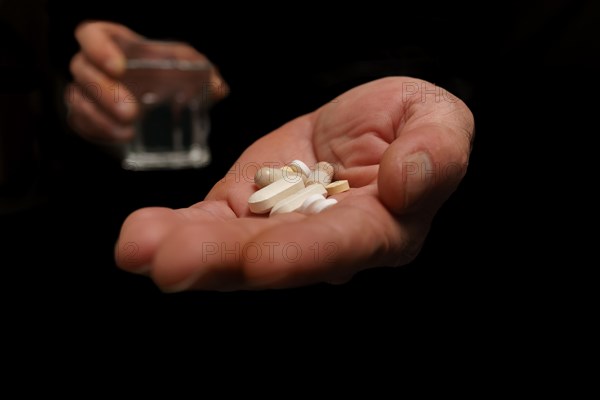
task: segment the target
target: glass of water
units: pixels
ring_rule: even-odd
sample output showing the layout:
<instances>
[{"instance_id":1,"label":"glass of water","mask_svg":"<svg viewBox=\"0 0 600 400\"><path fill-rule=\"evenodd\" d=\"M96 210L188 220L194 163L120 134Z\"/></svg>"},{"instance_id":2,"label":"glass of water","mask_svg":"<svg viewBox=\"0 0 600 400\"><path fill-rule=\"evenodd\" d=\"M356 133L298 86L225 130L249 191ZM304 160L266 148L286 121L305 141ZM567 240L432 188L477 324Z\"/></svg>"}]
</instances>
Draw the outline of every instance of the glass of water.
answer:
<instances>
[{"instance_id":1,"label":"glass of water","mask_svg":"<svg viewBox=\"0 0 600 400\"><path fill-rule=\"evenodd\" d=\"M135 125L135 136L132 142L127 145L125 157L122 164L125 169L136 170L198 168L208 165L212 159L207 141L210 129L209 109L212 90L210 79L211 65L203 56L186 43L170 41L142 40L133 42L119 43L127 58L127 66L122 81L131 94L119 101L137 102L140 113Z\"/></svg>"}]
</instances>

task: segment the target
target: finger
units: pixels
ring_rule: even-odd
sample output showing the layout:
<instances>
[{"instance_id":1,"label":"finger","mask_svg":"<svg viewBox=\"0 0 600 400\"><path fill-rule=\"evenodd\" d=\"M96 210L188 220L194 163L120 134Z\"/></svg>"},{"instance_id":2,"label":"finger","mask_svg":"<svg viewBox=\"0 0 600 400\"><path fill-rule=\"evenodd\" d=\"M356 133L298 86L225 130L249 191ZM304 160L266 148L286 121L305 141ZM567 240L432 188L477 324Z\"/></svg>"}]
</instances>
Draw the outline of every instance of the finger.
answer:
<instances>
[{"instance_id":1,"label":"finger","mask_svg":"<svg viewBox=\"0 0 600 400\"><path fill-rule=\"evenodd\" d=\"M204 90L206 90L209 96L212 101L217 101L225 97L229 94L229 87L222 77L217 67L210 64L210 62L205 55L201 54L193 47L184 43L168 48L168 53L163 54L163 56L169 56L175 59L191 60L203 62L204 61L208 63L210 67L210 72L208 78L208 82L203 83Z\"/></svg>"},{"instance_id":2,"label":"finger","mask_svg":"<svg viewBox=\"0 0 600 400\"><path fill-rule=\"evenodd\" d=\"M143 37L122 25L108 22L88 22L81 23L75 30L75 36L80 45L83 52L88 59L101 70L113 77L119 77L124 73L126 65L125 56L115 41L137 40Z\"/></svg>"},{"instance_id":3,"label":"finger","mask_svg":"<svg viewBox=\"0 0 600 400\"><path fill-rule=\"evenodd\" d=\"M254 176L257 170L263 166L279 168L296 159L301 159L309 165L314 165L317 161L314 154L312 141L308 134L312 131L313 120L314 116L309 114L291 121L259 139L240 156L222 180L215 184L206 199L226 199L233 210L238 216L249 216L253 214L248 210L247 198L257 190L254 184Z\"/></svg>"},{"instance_id":4,"label":"finger","mask_svg":"<svg viewBox=\"0 0 600 400\"><path fill-rule=\"evenodd\" d=\"M273 218L243 218L220 222L185 225L171 231L157 250L153 263L152 276L159 287L169 292L193 289L216 290L260 289L292 287L319 282L347 279L359 270L380 265L400 265L409 262L417 251L412 249L422 236L412 232L415 225L409 221L401 228L374 196L351 197L321 214L308 217L298 213L283 214Z\"/></svg>"},{"instance_id":5,"label":"finger","mask_svg":"<svg viewBox=\"0 0 600 400\"><path fill-rule=\"evenodd\" d=\"M89 97L86 97L78 85L70 84L65 91L65 101L69 111L67 117L67 121L71 128L89 140L104 143L117 143L130 141L134 135L134 131L133 126L123 125L118 122L101 111Z\"/></svg>"},{"instance_id":6,"label":"finger","mask_svg":"<svg viewBox=\"0 0 600 400\"><path fill-rule=\"evenodd\" d=\"M175 227L185 223L185 218L180 214L171 209L165 208L151 207L153 208L144 208L136 211L127 218L123 224L119 237L115 246L115 258L117 265L121 268L130 272L143 273L147 272L156 248L166 235Z\"/></svg>"},{"instance_id":7,"label":"finger","mask_svg":"<svg viewBox=\"0 0 600 400\"><path fill-rule=\"evenodd\" d=\"M156 284L165 292L174 292L191 289L216 290L235 290L246 287L246 279L244 275L243 260L248 258L252 259L264 257L259 243L255 243L252 238L262 231L271 228L284 222L289 224L306 217L299 214L288 214L277 220L265 218L244 218L187 224L172 231L159 246L152 263L151 275Z\"/></svg>"},{"instance_id":8,"label":"finger","mask_svg":"<svg viewBox=\"0 0 600 400\"><path fill-rule=\"evenodd\" d=\"M458 100L454 101L437 102L432 99L431 101L416 102L409 106L406 112L410 118L397 134L396 138L383 155L380 166L378 180L379 195L383 203L396 214L404 214L412 212L428 210L434 213L456 188L466 172L474 128L473 116L465 104Z\"/></svg>"},{"instance_id":9,"label":"finger","mask_svg":"<svg viewBox=\"0 0 600 400\"><path fill-rule=\"evenodd\" d=\"M226 81L222 77L218 69L214 65L211 69L208 86L208 93L211 101L217 101L222 99L229 95L230 89Z\"/></svg>"},{"instance_id":10,"label":"finger","mask_svg":"<svg viewBox=\"0 0 600 400\"><path fill-rule=\"evenodd\" d=\"M90 63L82 53L77 53L71 61L70 68L73 76L80 89L86 97L113 118L124 124L133 122L138 112L138 108L136 103L128 100L133 99L131 92L122 84L110 78Z\"/></svg>"},{"instance_id":11,"label":"finger","mask_svg":"<svg viewBox=\"0 0 600 400\"><path fill-rule=\"evenodd\" d=\"M371 195L347 196L336 205L318 214L310 216L291 226L280 224L252 239L255 243L272 243L274 250L271 258L264 257L256 262L245 262L243 267L247 286L255 289L296 287L321 282L331 282L346 281L359 271L376 266L394 266L403 265L411 261L417 253L423 236L416 223L407 219L401 225L394 219L376 197Z\"/></svg>"},{"instance_id":12,"label":"finger","mask_svg":"<svg viewBox=\"0 0 600 400\"><path fill-rule=\"evenodd\" d=\"M123 269L131 272L142 273L148 272L151 262L158 247L173 229L188 224L215 221L220 221L236 217L225 202L201 202L189 208L178 210L157 207L143 208L132 213L123 223L120 234L115 247L115 259L118 266Z\"/></svg>"}]
</instances>

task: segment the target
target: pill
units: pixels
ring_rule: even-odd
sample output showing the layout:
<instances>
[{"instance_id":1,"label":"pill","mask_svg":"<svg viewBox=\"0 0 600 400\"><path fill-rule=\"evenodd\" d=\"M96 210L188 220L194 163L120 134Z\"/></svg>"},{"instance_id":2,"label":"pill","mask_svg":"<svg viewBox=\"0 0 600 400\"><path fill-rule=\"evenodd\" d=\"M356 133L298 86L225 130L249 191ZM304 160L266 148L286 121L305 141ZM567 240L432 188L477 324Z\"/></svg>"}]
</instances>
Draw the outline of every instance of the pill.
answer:
<instances>
[{"instance_id":1,"label":"pill","mask_svg":"<svg viewBox=\"0 0 600 400\"><path fill-rule=\"evenodd\" d=\"M283 172L281 169L272 167L261 167L256 173L254 177L254 182L260 189L275 181L283 178Z\"/></svg>"},{"instance_id":2,"label":"pill","mask_svg":"<svg viewBox=\"0 0 600 400\"><path fill-rule=\"evenodd\" d=\"M281 168L282 176L283 174L283 179L288 179L286 178L291 177L299 175L302 177L304 182L306 182L307 177L303 172L299 172L295 170L288 166L285 166Z\"/></svg>"},{"instance_id":3,"label":"pill","mask_svg":"<svg viewBox=\"0 0 600 400\"><path fill-rule=\"evenodd\" d=\"M332 198L331 199L327 199L316 201L309 206L305 211L305 213L312 214L314 214L319 213L332 206L336 204L337 204L337 200Z\"/></svg>"},{"instance_id":4,"label":"pill","mask_svg":"<svg viewBox=\"0 0 600 400\"><path fill-rule=\"evenodd\" d=\"M301 212L305 212L310 205L314 203L316 201L325 200L325 196L320 194L314 194L309 196L304 200L304 201L302 205L297 211Z\"/></svg>"},{"instance_id":5,"label":"pill","mask_svg":"<svg viewBox=\"0 0 600 400\"><path fill-rule=\"evenodd\" d=\"M304 175L308 177L309 176L311 172L309 167L303 162L299 160L295 160L293 161L286 166L290 167L294 171L303 173Z\"/></svg>"},{"instance_id":6,"label":"pill","mask_svg":"<svg viewBox=\"0 0 600 400\"><path fill-rule=\"evenodd\" d=\"M334 166L331 164L327 162L323 161L316 163L315 169L320 169L326 171L329 175L333 176L335 171L334 170Z\"/></svg>"},{"instance_id":7,"label":"pill","mask_svg":"<svg viewBox=\"0 0 600 400\"><path fill-rule=\"evenodd\" d=\"M322 197L326 195L327 191L323 185L317 184L313 184L281 200L276 204L273 207L270 213L271 216L274 215L296 211L302 206L306 198L313 195L319 195Z\"/></svg>"},{"instance_id":8,"label":"pill","mask_svg":"<svg viewBox=\"0 0 600 400\"><path fill-rule=\"evenodd\" d=\"M313 171L311 171L307 178L306 185L311 185L315 183L319 183L325 186L331 183L334 174L334 170L333 166L329 163L325 162L318 162Z\"/></svg>"},{"instance_id":9,"label":"pill","mask_svg":"<svg viewBox=\"0 0 600 400\"><path fill-rule=\"evenodd\" d=\"M321 201L320 201L316 204L318 204L317 210L316 212L318 213L325 210L338 203L339 202L335 199L331 198L332 199L328 199Z\"/></svg>"},{"instance_id":10,"label":"pill","mask_svg":"<svg viewBox=\"0 0 600 400\"><path fill-rule=\"evenodd\" d=\"M262 188L251 195L248 200L248 204L250 209L253 213L262 214L269 212L274 205L281 200L301 190L305 187L303 180L300 176L296 176L286 179L280 179Z\"/></svg>"},{"instance_id":11,"label":"pill","mask_svg":"<svg viewBox=\"0 0 600 400\"><path fill-rule=\"evenodd\" d=\"M349 184L347 180L340 180L331 183L325 186L326 189L328 193L328 195L332 195L344 192L349 190L350 189Z\"/></svg>"}]
</instances>

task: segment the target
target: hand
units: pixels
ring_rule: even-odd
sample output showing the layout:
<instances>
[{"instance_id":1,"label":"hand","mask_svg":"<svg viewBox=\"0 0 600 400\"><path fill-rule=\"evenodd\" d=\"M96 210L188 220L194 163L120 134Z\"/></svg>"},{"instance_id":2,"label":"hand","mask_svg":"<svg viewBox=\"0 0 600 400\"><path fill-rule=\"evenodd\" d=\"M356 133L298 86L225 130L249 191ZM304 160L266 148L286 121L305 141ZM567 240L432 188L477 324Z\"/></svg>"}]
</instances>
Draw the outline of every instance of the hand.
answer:
<instances>
[{"instance_id":1,"label":"hand","mask_svg":"<svg viewBox=\"0 0 600 400\"><path fill-rule=\"evenodd\" d=\"M393 77L379 80L354 88L312 113L295 119L257 141L244 152L226 177L215 185L204 201L185 209L147 208L136 211L125 220L115 251L117 264L127 271L149 274L163 291L178 291L190 289L227 290L294 287L319 282L341 283L348 280L359 270L377 266L398 266L408 263L418 254L435 213L459 183L466 171L474 129L473 116L465 104L442 89L417 79ZM335 179L349 179L352 190L335 196L340 202L319 214L311 215L292 213L269 217L252 215L247 206L248 197L257 190L250 176L243 176L245 170L257 170L248 166L277 163L283 165L295 159L301 159L310 166L319 161L327 161L337 166Z\"/></svg>"},{"instance_id":2,"label":"hand","mask_svg":"<svg viewBox=\"0 0 600 400\"><path fill-rule=\"evenodd\" d=\"M90 140L100 142L126 142L132 139L134 134L133 123L138 111L137 103L124 100L132 98L132 94L119 80L125 72L126 66L125 56L117 43L144 39L143 37L122 25L106 22L85 22L76 27L75 36L82 49L71 60L70 69L75 81L65 89L65 100L69 109L68 120L71 127L82 136ZM211 71L210 83L220 89L213 92L214 101L226 96L228 88L214 67ZM189 51L198 52L190 47Z\"/></svg>"}]
</instances>

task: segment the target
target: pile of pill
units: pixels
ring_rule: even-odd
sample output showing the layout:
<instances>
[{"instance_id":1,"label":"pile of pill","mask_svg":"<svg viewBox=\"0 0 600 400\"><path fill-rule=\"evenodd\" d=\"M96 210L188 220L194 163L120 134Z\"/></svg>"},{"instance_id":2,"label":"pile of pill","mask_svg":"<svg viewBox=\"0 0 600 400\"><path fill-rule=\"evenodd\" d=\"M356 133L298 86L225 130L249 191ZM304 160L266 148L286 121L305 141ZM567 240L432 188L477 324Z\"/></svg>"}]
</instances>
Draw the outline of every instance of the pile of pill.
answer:
<instances>
[{"instance_id":1,"label":"pile of pill","mask_svg":"<svg viewBox=\"0 0 600 400\"><path fill-rule=\"evenodd\" d=\"M336 199L328 199L327 196L349 191L349 184L347 180L332 181L334 177L334 168L330 163L324 162L317 163L312 170L303 162L299 160L295 160L282 168L262 167L255 173L254 181L259 189L248 198L248 206L253 213L274 215L296 211L311 214L319 213L337 203Z\"/></svg>"}]
</instances>

